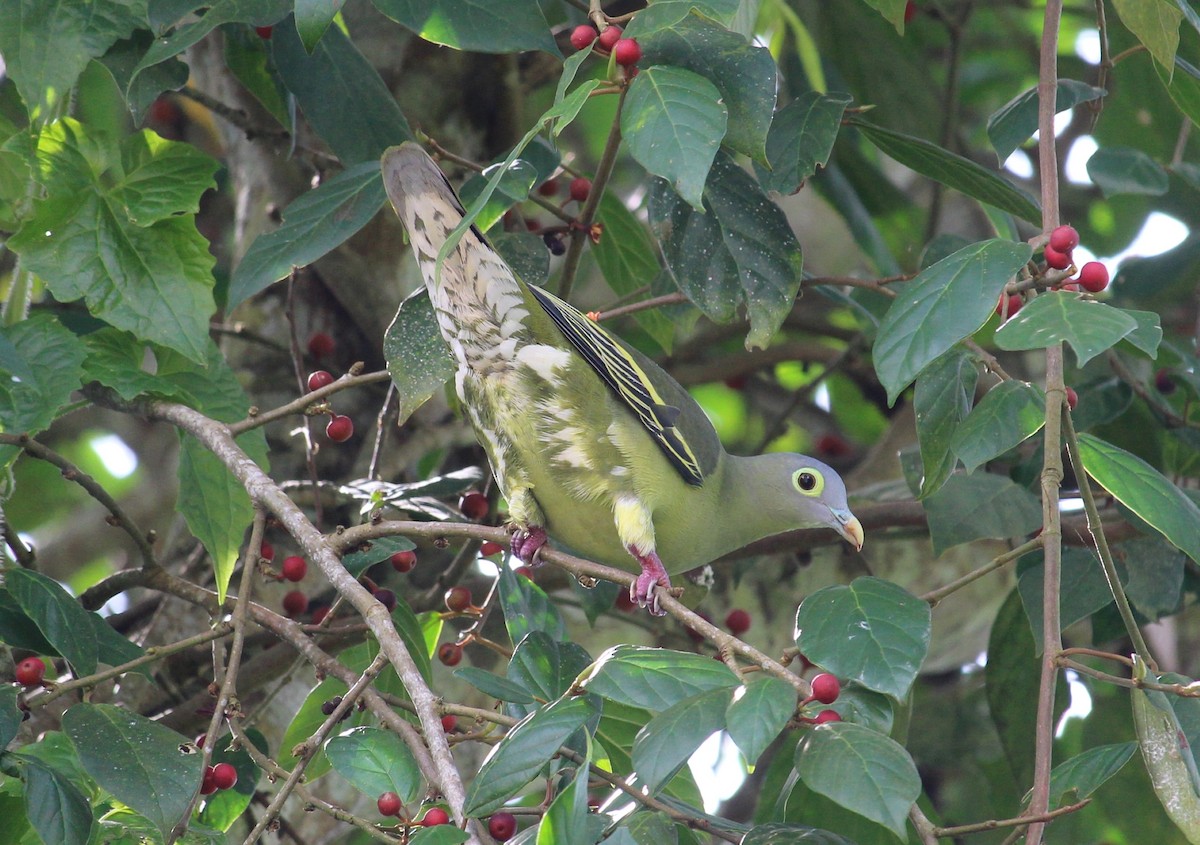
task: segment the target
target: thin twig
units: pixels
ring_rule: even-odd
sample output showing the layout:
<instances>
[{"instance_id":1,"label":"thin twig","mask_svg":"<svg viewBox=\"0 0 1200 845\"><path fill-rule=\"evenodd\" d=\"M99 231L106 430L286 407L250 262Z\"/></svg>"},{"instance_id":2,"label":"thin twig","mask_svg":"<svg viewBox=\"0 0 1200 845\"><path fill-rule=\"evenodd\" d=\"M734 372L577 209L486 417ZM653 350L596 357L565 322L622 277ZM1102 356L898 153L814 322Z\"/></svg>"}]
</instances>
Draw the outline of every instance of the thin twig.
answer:
<instances>
[{"instance_id":1,"label":"thin twig","mask_svg":"<svg viewBox=\"0 0 1200 845\"><path fill-rule=\"evenodd\" d=\"M921 598L932 606L936 606L941 601L949 595L1030 552L1034 551L1042 546L1043 542L1040 535L1011 550L994 558L989 562L943 586L923 594Z\"/></svg>"}]
</instances>

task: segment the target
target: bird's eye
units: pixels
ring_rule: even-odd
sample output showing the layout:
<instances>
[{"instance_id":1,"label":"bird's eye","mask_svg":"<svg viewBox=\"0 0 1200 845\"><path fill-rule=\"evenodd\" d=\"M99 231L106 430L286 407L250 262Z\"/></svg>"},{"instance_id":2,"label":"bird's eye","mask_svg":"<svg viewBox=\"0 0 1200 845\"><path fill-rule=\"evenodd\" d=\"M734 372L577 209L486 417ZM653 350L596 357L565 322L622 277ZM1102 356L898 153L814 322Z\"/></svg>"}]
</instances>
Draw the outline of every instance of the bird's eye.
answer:
<instances>
[{"instance_id":1,"label":"bird's eye","mask_svg":"<svg viewBox=\"0 0 1200 845\"><path fill-rule=\"evenodd\" d=\"M802 468L794 473L792 478L793 486L804 495L813 496L819 496L824 489L824 479L822 473L814 468Z\"/></svg>"}]
</instances>

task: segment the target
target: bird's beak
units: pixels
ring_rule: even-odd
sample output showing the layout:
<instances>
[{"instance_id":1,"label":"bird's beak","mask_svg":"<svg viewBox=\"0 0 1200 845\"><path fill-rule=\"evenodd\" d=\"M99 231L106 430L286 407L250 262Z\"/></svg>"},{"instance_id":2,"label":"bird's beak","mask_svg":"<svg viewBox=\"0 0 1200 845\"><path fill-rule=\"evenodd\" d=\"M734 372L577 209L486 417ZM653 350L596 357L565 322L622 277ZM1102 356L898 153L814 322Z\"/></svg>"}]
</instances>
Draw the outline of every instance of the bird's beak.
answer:
<instances>
[{"instance_id":1,"label":"bird's beak","mask_svg":"<svg viewBox=\"0 0 1200 845\"><path fill-rule=\"evenodd\" d=\"M860 522L848 509L835 510L831 508L831 513L834 519L833 528L860 552L864 542L864 532Z\"/></svg>"}]
</instances>

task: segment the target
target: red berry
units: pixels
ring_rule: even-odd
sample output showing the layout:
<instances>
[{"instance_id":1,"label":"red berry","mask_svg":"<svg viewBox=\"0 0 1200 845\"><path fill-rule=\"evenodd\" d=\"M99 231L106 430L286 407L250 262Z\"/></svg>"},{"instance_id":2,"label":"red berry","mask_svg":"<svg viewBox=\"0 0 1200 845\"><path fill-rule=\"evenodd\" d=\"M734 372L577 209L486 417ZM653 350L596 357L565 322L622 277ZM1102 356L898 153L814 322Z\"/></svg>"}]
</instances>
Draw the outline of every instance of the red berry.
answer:
<instances>
[{"instance_id":1,"label":"red berry","mask_svg":"<svg viewBox=\"0 0 1200 845\"><path fill-rule=\"evenodd\" d=\"M316 332L309 338L307 346L309 354L317 360L332 354L335 347L335 343L332 337L328 333L322 332Z\"/></svg>"},{"instance_id":2,"label":"red berry","mask_svg":"<svg viewBox=\"0 0 1200 845\"><path fill-rule=\"evenodd\" d=\"M390 556L390 562L395 571L405 573L413 569L417 560L415 552L411 550L405 550L394 553Z\"/></svg>"},{"instance_id":3,"label":"red berry","mask_svg":"<svg viewBox=\"0 0 1200 845\"><path fill-rule=\"evenodd\" d=\"M255 32L262 40L268 40L272 37L273 27L269 25L267 26L259 26L255 27Z\"/></svg>"},{"instance_id":4,"label":"red berry","mask_svg":"<svg viewBox=\"0 0 1200 845\"><path fill-rule=\"evenodd\" d=\"M850 453L851 449L849 443L839 435L830 433L822 436L817 441L816 446L819 453L828 457L843 457Z\"/></svg>"},{"instance_id":5,"label":"red berry","mask_svg":"<svg viewBox=\"0 0 1200 845\"><path fill-rule=\"evenodd\" d=\"M298 590L294 590L289 592L283 597L282 604L283 609L288 617L294 618L303 614L308 609L308 598L304 593Z\"/></svg>"},{"instance_id":6,"label":"red berry","mask_svg":"<svg viewBox=\"0 0 1200 845\"><path fill-rule=\"evenodd\" d=\"M614 25L610 25L599 34L598 38L599 46L606 51L612 50L623 34L623 30L619 27Z\"/></svg>"},{"instance_id":7,"label":"red berry","mask_svg":"<svg viewBox=\"0 0 1200 845\"><path fill-rule=\"evenodd\" d=\"M420 823L426 827L430 827L447 824L449 823L449 817L445 810L439 807L431 807L425 814Z\"/></svg>"},{"instance_id":8,"label":"red berry","mask_svg":"<svg viewBox=\"0 0 1200 845\"><path fill-rule=\"evenodd\" d=\"M1168 369L1164 368L1157 371L1155 377L1155 384L1156 388L1160 393L1169 394L1175 391L1176 387Z\"/></svg>"},{"instance_id":9,"label":"red berry","mask_svg":"<svg viewBox=\"0 0 1200 845\"><path fill-rule=\"evenodd\" d=\"M585 202L590 194L592 188L592 184L591 180L585 177L580 176L573 179L569 185L569 195L571 199L581 203Z\"/></svg>"},{"instance_id":10,"label":"red berry","mask_svg":"<svg viewBox=\"0 0 1200 845\"><path fill-rule=\"evenodd\" d=\"M284 559L281 568L281 572L284 579L294 582L299 582L306 576L307 566L305 559L299 556L290 556Z\"/></svg>"},{"instance_id":11,"label":"red berry","mask_svg":"<svg viewBox=\"0 0 1200 845\"><path fill-rule=\"evenodd\" d=\"M456 666L461 662L463 655L463 647L455 643L443 643L439 648L437 654L439 661L443 664L450 667Z\"/></svg>"},{"instance_id":12,"label":"red berry","mask_svg":"<svg viewBox=\"0 0 1200 845\"><path fill-rule=\"evenodd\" d=\"M327 425L326 430L326 434L329 439L335 442L343 442L349 439L353 434L354 428L352 419L347 416L334 414Z\"/></svg>"},{"instance_id":13,"label":"red berry","mask_svg":"<svg viewBox=\"0 0 1200 845\"><path fill-rule=\"evenodd\" d=\"M1070 387L1066 387L1065 390L1067 403L1070 410L1074 410L1076 408L1078 401L1078 396L1075 390Z\"/></svg>"},{"instance_id":14,"label":"red berry","mask_svg":"<svg viewBox=\"0 0 1200 845\"><path fill-rule=\"evenodd\" d=\"M627 589L622 588L618 590L614 604L615 608L623 612L632 612L637 606L630 596Z\"/></svg>"},{"instance_id":15,"label":"red berry","mask_svg":"<svg viewBox=\"0 0 1200 845\"><path fill-rule=\"evenodd\" d=\"M506 812L500 812L494 814L490 817L488 825L491 836L500 842L504 842L508 840L515 834L517 826L516 818L513 814Z\"/></svg>"},{"instance_id":16,"label":"red berry","mask_svg":"<svg viewBox=\"0 0 1200 845\"><path fill-rule=\"evenodd\" d=\"M215 782L214 767L208 765L203 774L200 790L201 795L208 795L214 793L218 788Z\"/></svg>"},{"instance_id":17,"label":"red berry","mask_svg":"<svg viewBox=\"0 0 1200 845\"><path fill-rule=\"evenodd\" d=\"M751 617L749 613L742 609L736 609L729 612L725 619L725 625L734 636L739 636L747 631L751 626Z\"/></svg>"},{"instance_id":18,"label":"red berry","mask_svg":"<svg viewBox=\"0 0 1200 845\"><path fill-rule=\"evenodd\" d=\"M905 24L911 23L911 22L916 16L918 9L914 1L912 0L907 1L904 13L904 20Z\"/></svg>"},{"instance_id":19,"label":"red berry","mask_svg":"<svg viewBox=\"0 0 1200 845\"><path fill-rule=\"evenodd\" d=\"M745 389L748 383L748 377L744 374L738 374L724 379L724 384L731 389L738 391L741 391Z\"/></svg>"},{"instance_id":20,"label":"red berry","mask_svg":"<svg viewBox=\"0 0 1200 845\"><path fill-rule=\"evenodd\" d=\"M225 762L217 764L213 768L213 780L218 790L223 790L230 789L237 784L238 777L237 770L232 764Z\"/></svg>"},{"instance_id":21,"label":"red berry","mask_svg":"<svg viewBox=\"0 0 1200 845\"><path fill-rule=\"evenodd\" d=\"M538 221L532 218L526 218L525 224L527 231L535 233L540 231L543 225Z\"/></svg>"},{"instance_id":22,"label":"red berry","mask_svg":"<svg viewBox=\"0 0 1200 845\"><path fill-rule=\"evenodd\" d=\"M15 670L15 678L18 683L27 688L32 688L40 685L45 675L46 666L43 660L37 657L27 657L18 663Z\"/></svg>"},{"instance_id":23,"label":"red berry","mask_svg":"<svg viewBox=\"0 0 1200 845\"><path fill-rule=\"evenodd\" d=\"M398 816L402 805L401 800L397 793L388 791L381 794L377 800L377 808L380 814L384 816Z\"/></svg>"},{"instance_id":24,"label":"red berry","mask_svg":"<svg viewBox=\"0 0 1200 845\"><path fill-rule=\"evenodd\" d=\"M311 614L311 618L312 624L317 625L321 624L328 615L331 609L330 606L322 604L314 607Z\"/></svg>"},{"instance_id":25,"label":"red berry","mask_svg":"<svg viewBox=\"0 0 1200 845\"><path fill-rule=\"evenodd\" d=\"M490 509L490 505L486 496L477 491L471 491L463 495L460 500L460 509L466 518L473 520L480 520L487 516Z\"/></svg>"},{"instance_id":26,"label":"red berry","mask_svg":"<svg viewBox=\"0 0 1200 845\"><path fill-rule=\"evenodd\" d=\"M824 704L830 704L837 700L840 693L840 684L837 678L831 674L822 673L815 676L811 682L813 698Z\"/></svg>"},{"instance_id":27,"label":"red berry","mask_svg":"<svg viewBox=\"0 0 1200 845\"><path fill-rule=\"evenodd\" d=\"M523 577L530 581L534 581L534 572L532 568L528 566L521 566L514 569L514 574L518 576Z\"/></svg>"},{"instance_id":28,"label":"red berry","mask_svg":"<svg viewBox=\"0 0 1200 845\"><path fill-rule=\"evenodd\" d=\"M485 557L489 557L500 554L504 551L504 546L498 543L491 541L484 541L481 546L480 551L481 555Z\"/></svg>"},{"instance_id":29,"label":"red berry","mask_svg":"<svg viewBox=\"0 0 1200 845\"><path fill-rule=\"evenodd\" d=\"M831 722L838 722L842 721L842 717L835 711L831 709L827 709L819 712L815 718L816 724L823 724Z\"/></svg>"},{"instance_id":30,"label":"red berry","mask_svg":"<svg viewBox=\"0 0 1200 845\"><path fill-rule=\"evenodd\" d=\"M559 186L557 179L550 179L541 184L537 190L539 195L546 197L552 197L557 194Z\"/></svg>"},{"instance_id":31,"label":"red berry","mask_svg":"<svg viewBox=\"0 0 1200 845\"><path fill-rule=\"evenodd\" d=\"M457 717L452 714L447 714L441 718L441 723L444 731L449 732L453 731L457 726Z\"/></svg>"},{"instance_id":32,"label":"red berry","mask_svg":"<svg viewBox=\"0 0 1200 845\"><path fill-rule=\"evenodd\" d=\"M335 378L332 374L324 370L318 370L311 373L307 379L307 387L310 392L315 391L334 382Z\"/></svg>"},{"instance_id":33,"label":"red berry","mask_svg":"<svg viewBox=\"0 0 1200 845\"><path fill-rule=\"evenodd\" d=\"M171 127L183 117L182 111L172 97L164 94L153 101L148 111L148 118L151 123L166 127Z\"/></svg>"},{"instance_id":34,"label":"red berry","mask_svg":"<svg viewBox=\"0 0 1200 845\"><path fill-rule=\"evenodd\" d=\"M1071 266L1072 260L1070 251L1062 252L1048 245L1044 249L1044 257L1048 267L1053 269L1064 270Z\"/></svg>"},{"instance_id":35,"label":"red berry","mask_svg":"<svg viewBox=\"0 0 1200 845\"><path fill-rule=\"evenodd\" d=\"M1072 282L1066 283L1061 286L1061 290L1069 292L1078 292L1080 289L1079 284Z\"/></svg>"},{"instance_id":36,"label":"red berry","mask_svg":"<svg viewBox=\"0 0 1200 845\"><path fill-rule=\"evenodd\" d=\"M1023 305L1024 301L1021 296L1015 294L1007 297L1007 316L1010 318L1017 313ZM996 308L996 314L1003 316L1006 301L1006 297L1002 294Z\"/></svg>"},{"instance_id":37,"label":"red berry","mask_svg":"<svg viewBox=\"0 0 1200 845\"><path fill-rule=\"evenodd\" d=\"M583 24L575 27L570 36L570 42L576 50L583 50L597 38L598 33L591 25Z\"/></svg>"},{"instance_id":38,"label":"red berry","mask_svg":"<svg viewBox=\"0 0 1200 845\"><path fill-rule=\"evenodd\" d=\"M269 561L273 561L275 554L273 547L269 542L263 541L260 547L260 557Z\"/></svg>"},{"instance_id":39,"label":"red berry","mask_svg":"<svg viewBox=\"0 0 1200 845\"><path fill-rule=\"evenodd\" d=\"M613 53L616 63L622 66L629 66L636 65L642 56L642 51L636 39L627 39L623 38L617 41L613 49Z\"/></svg>"},{"instance_id":40,"label":"red berry","mask_svg":"<svg viewBox=\"0 0 1200 845\"><path fill-rule=\"evenodd\" d=\"M1067 225L1060 225L1051 232L1049 239L1049 246L1056 251L1062 253L1069 253L1078 245L1080 241L1078 232L1071 226Z\"/></svg>"},{"instance_id":41,"label":"red berry","mask_svg":"<svg viewBox=\"0 0 1200 845\"><path fill-rule=\"evenodd\" d=\"M470 589L464 586L459 585L448 589L444 595L444 601L447 608L451 611L456 612L461 612L472 606L473 598Z\"/></svg>"},{"instance_id":42,"label":"red berry","mask_svg":"<svg viewBox=\"0 0 1200 845\"><path fill-rule=\"evenodd\" d=\"M397 606L397 597L393 591L385 588L375 590L373 594L377 601L384 605L390 613Z\"/></svg>"},{"instance_id":43,"label":"red berry","mask_svg":"<svg viewBox=\"0 0 1200 845\"><path fill-rule=\"evenodd\" d=\"M1093 261L1085 263L1079 272L1078 281L1083 289L1093 293L1099 292L1105 289L1109 283L1109 273L1105 265L1099 262Z\"/></svg>"}]
</instances>

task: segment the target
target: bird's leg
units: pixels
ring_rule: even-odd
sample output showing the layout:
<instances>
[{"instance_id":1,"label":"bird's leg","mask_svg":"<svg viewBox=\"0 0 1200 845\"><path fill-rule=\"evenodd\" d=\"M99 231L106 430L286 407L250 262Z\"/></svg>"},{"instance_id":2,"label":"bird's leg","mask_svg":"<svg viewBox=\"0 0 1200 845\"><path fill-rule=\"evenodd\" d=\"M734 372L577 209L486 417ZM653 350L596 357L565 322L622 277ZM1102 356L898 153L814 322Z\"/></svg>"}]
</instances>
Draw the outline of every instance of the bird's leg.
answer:
<instances>
[{"instance_id":1,"label":"bird's leg","mask_svg":"<svg viewBox=\"0 0 1200 845\"><path fill-rule=\"evenodd\" d=\"M653 550L643 554L635 545L628 545L627 549L640 565L642 570L630 590L630 599L641 607L647 607L649 612L656 617L666 615L659 605L658 594L654 587L658 586L668 590L672 587L669 577L658 555Z\"/></svg>"},{"instance_id":2,"label":"bird's leg","mask_svg":"<svg viewBox=\"0 0 1200 845\"><path fill-rule=\"evenodd\" d=\"M525 563L535 567L541 566L543 562L538 554L541 548L547 541L547 534L541 526L533 526L525 527L515 526L510 541L512 554Z\"/></svg>"},{"instance_id":3,"label":"bird's leg","mask_svg":"<svg viewBox=\"0 0 1200 845\"><path fill-rule=\"evenodd\" d=\"M512 554L525 563L535 567L542 564L537 553L547 540L544 514L530 490L524 486L513 489L507 497L513 530L510 543Z\"/></svg>"}]
</instances>

